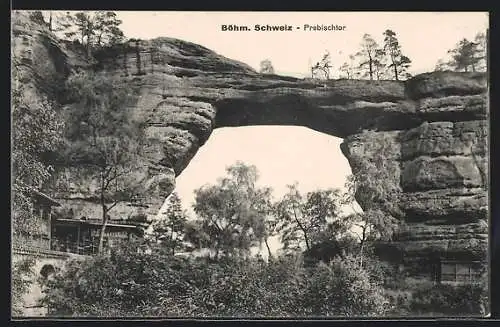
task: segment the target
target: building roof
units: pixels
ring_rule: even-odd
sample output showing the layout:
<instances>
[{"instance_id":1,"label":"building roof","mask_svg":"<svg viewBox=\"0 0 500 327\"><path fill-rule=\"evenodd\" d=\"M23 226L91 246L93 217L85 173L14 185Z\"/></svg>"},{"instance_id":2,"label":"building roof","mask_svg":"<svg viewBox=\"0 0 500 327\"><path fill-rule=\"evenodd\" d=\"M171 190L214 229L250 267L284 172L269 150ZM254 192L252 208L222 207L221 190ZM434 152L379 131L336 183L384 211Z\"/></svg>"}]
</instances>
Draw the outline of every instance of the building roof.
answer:
<instances>
[{"instance_id":1,"label":"building roof","mask_svg":"<svg viewBox=\"0 0 500 327\"><path fill-rule=\"evenodd\" d=\"M41 192L34 189L32 189L32 191L37 198L41 199L45 202L47 202L53 206L60 206L61 204L49 196Z\"/></svg>"}]
</instances>

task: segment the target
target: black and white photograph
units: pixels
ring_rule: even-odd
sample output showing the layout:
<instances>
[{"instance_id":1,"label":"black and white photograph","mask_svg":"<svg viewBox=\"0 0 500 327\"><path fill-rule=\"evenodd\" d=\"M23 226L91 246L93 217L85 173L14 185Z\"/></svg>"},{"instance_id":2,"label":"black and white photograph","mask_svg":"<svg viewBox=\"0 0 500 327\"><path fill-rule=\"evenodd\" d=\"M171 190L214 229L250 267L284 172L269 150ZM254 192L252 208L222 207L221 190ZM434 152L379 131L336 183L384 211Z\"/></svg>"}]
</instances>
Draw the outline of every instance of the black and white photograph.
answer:
<instances>
[{"instance_id":1,"label":"black and white photograph","mask_svg":"<svg viewBox=\"0 0 500 327\"><path fill-rule=\"evenodd\" d=\"M212 319L314 319L433 318L486 317L490 316L489 192L489 12L442 12L340 11L325 12L121 11L11 10L11 319Z\"/></svg>"}]
</instances>

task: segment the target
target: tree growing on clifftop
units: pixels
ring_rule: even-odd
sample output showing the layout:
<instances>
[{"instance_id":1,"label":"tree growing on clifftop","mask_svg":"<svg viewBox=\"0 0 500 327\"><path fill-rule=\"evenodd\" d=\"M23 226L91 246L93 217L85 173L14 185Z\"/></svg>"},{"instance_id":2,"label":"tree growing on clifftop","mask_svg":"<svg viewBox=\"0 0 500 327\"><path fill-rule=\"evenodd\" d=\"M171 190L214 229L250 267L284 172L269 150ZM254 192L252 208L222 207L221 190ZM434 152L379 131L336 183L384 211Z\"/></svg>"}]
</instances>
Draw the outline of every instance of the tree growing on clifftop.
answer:
<instances>
[{"instance_id":1,"label":"tree growing on clifftop","mask_svg":"<svg viewBox=\"0 0 500 327\"><path fill-rule=\"evenodd\" d=\"M387 60L385 52L382 48L380 48L375 51L375 57L373 63L374 74L376 79L379 80L386 78L387 74Z\"/></svg>"},{"instance_id":2,"label":"tree growing on clifftop","mask_svg":"<svg viewBox=\"0 0 500 327\"><path fill-rule=\"evenodd\" d=\"M326 51L321 60L311 67L311 77L320 79L322 78L328 80L330 77L330 69L332 68L330 52Z\"/></svg>"},{"instance_id":3,"label":"tree growing on clifftop","mask_svg":"<svg viewBox=\"0 0 500 327\"><path fill-rule=\"evenodd\" d=\"M260 62L260 73L263 74L274 74L274 68L270 60L268 59L266 59Z\"/></svg>"},{"instance_id":4,"label":"tree growing on clifftop","mask_svg":"<svg viewBox=\"0 0 500 327\"><path fill-rule=\"evenodd\" d=\"M64 38L70 40L78 40L84 46L89 57L93 50L105 46L111 46L123 42L124 35L119 27L123 21L118 19L116 13L109 11L83 11L74 13L67 12L64 14L53 15L50 12L50 29L60 35ZM52 19L55 19L55 24L52 24Z\"/></svg>"},{"instance_id":5,"label":"tree growing on clifftop","mask_svg":"<svg viewBox=\"0 0 500 327\"><path fill-rule=\"evenodd\" d=\"M480 71L486 71L487 61L487 42L485 33L480 32L476 34L473 41L464 38L459 41L453 49L447 50L450 57L449 59L439 59L436 65L435 71L451 70L456 71L466 71L464 72L473 71L471 72Z\"/></svg>"},{"instance_id":6,"label":"tree growing on clifftop","mask_svg":"<svg viewBox=\"0 0 500 327\"><path fill-rule=\"evenodd\" d=\"M400 80L402 76L408 77L409 75L407 72L407 70L411 64L411 60L406 56L402 54L401 47L394 31L388 29L384 33L384 51L389 57L390 61L389 68L394 72L394 78L396 81Z\"/></svg>"},{"instance_id":7,"label":"tree growing on clifftop","mask_svg":"<svg viewBox=\"0 0 500 327\"><path fill-rule=\"evenodd\" d=\"M451 56L450 66L451 66L457 71L470 71L474 72L477 71L482 62L485 61L486 56L485 51L482 44L481 39L482 35L479 34L476 36L477 42L468 40L464 38L457 44L455 48L448 51Z\"/></svg>"},{"instance_id":8,"label":"tree growing on clifftop","mask_svg":"<svg viewBox=\"0 0 500 327\"><path fill-rule=\"evenodd\" d=\"M348 79L354 79L359 73L355 63L355 59L356 59L355 55L349 55L349 61L344 62L339 68L339 71L345 74L344 76Z\"/></svg>"},{"instance_id":9,"label":"tree growing on clifftop","mask_svg":"<svg viewBox=\"0 0 500 327\"><path fill-rule=\"evenodd\" d=\"M347 79L351 79L353 78L352 67L346 62L345 62L339 67L339 71L345 74L345 76Z\"/></svg>"},{"instance_id":10,"label":"tree growing on clifftop","mask_svg":"<svg viewBox=\"0 0 500 327\"><path fill-rule=\"evenodd\" d=\"M449 65L450 64L446 62L442 59L439 59L436 64L434 70L435 71L445 71L450 69Z\"/></svg>"},{"instance_id":11,"label":"tree growing on clifftop","mask_svg":"<svg viewBox=\"0 0 500 327\"><path fill-rule=\"evenodd\" d=\"M372 81L375 76L376 66L375 68L376 62L383 53L379 51L379 46L370 34L364 34L361 45L362 46L362 50L355 54L361 58L360 69L367 69L366 74Z\"/></svg>"},{"instance_id":12,"label":"tree growing on clifftop","mask_svg":"<svg viewBox=\"0 0 500 327\"><path fill-rule=\"evenodd\" d=\"M481 32L476 34L474 41L477 45L477 56L479 59L476 69L479 71L486 71L488 68L488 31L487 29L485 33Z\"/></svg>"}]
</instances>

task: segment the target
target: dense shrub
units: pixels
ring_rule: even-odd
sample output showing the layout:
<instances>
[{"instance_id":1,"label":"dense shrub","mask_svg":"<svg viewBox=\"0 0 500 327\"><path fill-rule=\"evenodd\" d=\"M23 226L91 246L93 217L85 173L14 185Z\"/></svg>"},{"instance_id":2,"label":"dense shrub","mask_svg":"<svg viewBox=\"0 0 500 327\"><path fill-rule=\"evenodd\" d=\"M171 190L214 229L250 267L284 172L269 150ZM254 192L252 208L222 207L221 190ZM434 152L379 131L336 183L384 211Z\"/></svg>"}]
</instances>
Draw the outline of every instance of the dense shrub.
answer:
<instances>
[{"instance_id":1,"label":"dense shrub","mask_svg":"<svg viewBox=\"0 0 500 327\"><path fill-rule=\"evenodd\" d=\"M358 260L350 256L340 260L334 260L328 264L320 263L312 273L310 280L310 284L305 295L305 307L310 310L309 315L318 316L372 316L383 315L388 308L388 302L384 296L382 287L371 279L367 271L358 265Z\"/></svg>"},{"instance_id":2,"label":"dense shrub","mask_svg":"<svg viewBox=\"0 0 500 327\"><path fill-rule=\"evenodd\" d=\"M411 316L412 314L410 306L412 299L412 292L407 290L395 289L385 289L385 295L389 303L389 309L387 312L387 316L393 316L400 317Z\"/></svg>"},{"instance_id":3,"label":"dense shrub","mask_svg":"<svg viewBox=\"0 0 500 327\"><path fill-rule=\"evenodd\" d=\"M12 266L11 278L12 288L11 292L12 308L12 316L21 316L24 304L23 297L29 290L32 283L33 269L34 261L27 259L22 259L13 263Z\"/></svg>"},{"instance_id":4,"label":"dense shrub","mask_svg":"<svg viewBox=\"0 0 500 327\"><path fill-rule=\"evenodd\" d=\"M202 316L209 315L239 317L272 316L291 316L300 314L300 300L304 287L303 283L305 270L300 266L296 264L290 259L283 258L270 263L253 259L246 260L234 259L226 259L218 263L211 263L212 274L210 282L204 287L198 288L192 297L193 301L198 304L198 309L195 313Z\"/></svg>"},{"instance_id":5,"label":"dense shrub","mask_svg":"<svg viewBox=\"0 0 500 327\"><path fill-rule=\"evenodd\" d=\"M486 285L481 283L473 283L475 284L461 285L438 284L430 287L426 287L415 290L412 294L412 298L410 302L410 310L415 313L425 314L432 313L438 313L451 316L478 315L484 315L488 296Z\"/></svg>"},{"instance_id":6,"label":"dense shrub","mask_svg":"<svg viewBox=\"0 0 500 327\"><path fill-rule=\"evenodd\" d=\"M44 302L48 305L53 316L142 317L304 317L402 316L417 315L423 316L442 315L450 316L484 314L487 309L487 296L486 283L460 286L439 285L406 279L389 287L384 282L392 268L366 258L361 267L359 258L347 255L342 258L338 257L328 263L321 262L314 266L305 265L303 257L299 255L280 256L267 261L257 258L225 257L215 260L202 257L187 258L172 256L167 248L156 247L146 251L146 245L137 240L112 251L109 255L89 258L84 261L69 261L63 270L57 271L54 277L46 281L46 295Z\"/></svg>"},{"instance_id":7,"label":"dense shrub","mask_svg":"<svg viewBox=\"0 0 500 327\"><path fill-rule=\"evenodd\" d=\"M401 277L397 272L397 269L395 265L386 261L380 260L376 256L369 252L363 258L363 267L367 270L369 277L371 281L377 284L381 284L385 286L390 283L395 281Z\"/></svg>"},{"instance_id":8,"label":"dense shrub","mask_svg":"<svg viewBox=\"0 0 500 327\"><path fill-rule=\"evenodd\" d=\"M205 258L182 258L169 255L167 250L155 249L145 253L143 245L131 244L115 250L108 256L96 256L81 262L71 261L47 283L45 302L51 309L51 314L55 316L121 316L203 317L212 316L251 317L261 316L272 317L377 315L384 312L386 302L382 295L380 286L370 280L368 273L351 258L339 259L328 265L323 264L305 269L302 257L294 256L278 257L267 262L256 258L223 258L213 263Z\"/></svg>"}]
</instances>

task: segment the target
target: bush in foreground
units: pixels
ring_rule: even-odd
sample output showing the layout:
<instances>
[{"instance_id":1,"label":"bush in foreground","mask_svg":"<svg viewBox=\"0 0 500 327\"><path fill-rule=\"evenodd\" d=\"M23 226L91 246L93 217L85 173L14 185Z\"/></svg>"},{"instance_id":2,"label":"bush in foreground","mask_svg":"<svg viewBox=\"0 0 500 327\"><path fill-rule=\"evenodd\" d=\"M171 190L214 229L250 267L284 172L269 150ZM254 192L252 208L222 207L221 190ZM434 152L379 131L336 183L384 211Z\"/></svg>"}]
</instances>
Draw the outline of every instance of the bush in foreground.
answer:
<instances>
[{"instance_id":1,"label":"bush in foreground","mask_svg":"<svg viewBox=\"0 0 500 327\"><path fill-rule=\"evenodd\" d=\"M306 308L311 311L308 313L313 316L343 316L347 317L360 316L379 316L384 314L388 308L388 302L385 297L381 285L371 280L370 276L366 270L359 266L358 261L353 257L346 257L345 259L332 261L328 264L321 263L314 269L310 279L310 284L305 295L306 303Z\"/></svg>"},{"instance_id":2,"label":"bush in foreground","mask_svg":"<svg viewBox=\"0 0 500 327\"><path fill-rule=\"evenodd\" d=\"M367 273L352 258L338 259L327 265L323 264L310 268L304 268L302 257L294 256L280 257L266 262L258 259L224 258L213 263L203 258L181 258L172 256L160 249L155 249L149 254L143 251L143 247L135 244L113 251L110 256L96 256L81 262L70 262L47 283L44 302L49 305L52 316L141 317L195 317L226 316L235 317L362 316L382 315L386 307L381 287L370 279Z\"/></svg>"},{"instance_id":3,"label":"bush in foreground","mask_svg":"<svg viewBox=\"0 0 500 327\"><path fill-rule=\"evenodd\" d=\"M439 313L445 315L454 316L458 315L462 316L469 315L485 315L487 299L487 290L485 284L475 283L474 284L462 285L455 286L455 285L440 284L429 287L416 290L412 293L412 297L409 306L411 311L415 313Z\"/></svg>"}]
</instances>

